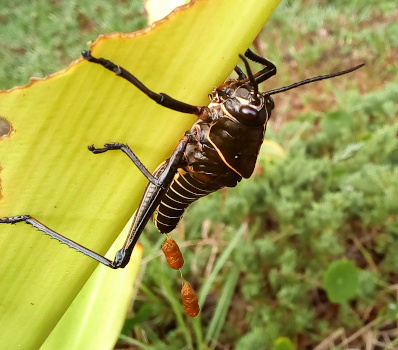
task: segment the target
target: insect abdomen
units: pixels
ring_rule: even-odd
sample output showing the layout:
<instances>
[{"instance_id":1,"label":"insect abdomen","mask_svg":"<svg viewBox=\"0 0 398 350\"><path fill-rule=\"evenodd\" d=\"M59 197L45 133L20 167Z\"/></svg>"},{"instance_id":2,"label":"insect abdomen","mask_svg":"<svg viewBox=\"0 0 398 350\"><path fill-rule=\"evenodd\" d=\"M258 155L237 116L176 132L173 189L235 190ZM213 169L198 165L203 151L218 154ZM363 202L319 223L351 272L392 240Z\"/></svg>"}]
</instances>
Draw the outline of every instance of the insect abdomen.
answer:
<instances>
[{"instance_id":1,"label":"insect abdomen","mask_svg":"<svg viewBox=\"0 0 398 350\"><path fill-rule=\"evenodd\" d=\"M154 214L154 224L161 233L169 233L176 227L183 215L187 207L196 200L221 188L219 185L204 183L194 178L191 173L178 173L175 177L167 192L162 199Z\"/></svg>"}]
</instances>

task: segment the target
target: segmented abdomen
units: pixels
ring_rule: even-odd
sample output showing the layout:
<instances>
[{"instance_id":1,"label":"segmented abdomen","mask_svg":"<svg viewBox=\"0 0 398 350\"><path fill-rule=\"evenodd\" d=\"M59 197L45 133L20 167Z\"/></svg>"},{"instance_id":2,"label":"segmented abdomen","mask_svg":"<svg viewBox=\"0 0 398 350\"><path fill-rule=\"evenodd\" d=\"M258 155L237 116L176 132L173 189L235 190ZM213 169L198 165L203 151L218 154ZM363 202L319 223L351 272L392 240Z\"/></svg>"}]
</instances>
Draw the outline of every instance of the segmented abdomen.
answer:
<instances>
[{"instance_id":1,"label":"segmented abdomen","mask_svg":"<svg viewBox=\"0 0 398 350\"><path fill-rule=\"evenodd\" d=\"M175 228L182 217L186 208L192 203L198 199L206 195L216 191L221 187L217 184L211 183L211 184L202 182L193 177L191 173L177 173L167 192L162 199L154 214L154 224L161 233L169 233Z\"/></svg>"}]
</instances>

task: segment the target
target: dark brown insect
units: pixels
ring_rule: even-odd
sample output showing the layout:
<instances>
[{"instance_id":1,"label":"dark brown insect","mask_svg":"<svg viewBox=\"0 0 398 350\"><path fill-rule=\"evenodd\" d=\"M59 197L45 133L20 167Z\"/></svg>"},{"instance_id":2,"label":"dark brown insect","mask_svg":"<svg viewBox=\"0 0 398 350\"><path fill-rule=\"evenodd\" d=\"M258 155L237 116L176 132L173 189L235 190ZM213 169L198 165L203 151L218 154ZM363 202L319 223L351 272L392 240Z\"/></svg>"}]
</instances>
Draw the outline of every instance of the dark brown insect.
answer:
<instances>
[{"instance_id":1,"label":"dark brown insect","mask_svg":"<svg viewBox=\"0 0 398 350\"><path fill-rule=\"evenodd\" d=\"M171 267L176 270L177 270L181 269L184 263L184 260L181 252L178 245L170 236L166 234L167 238L165 242L162 245L162 250L166 258L166 260L170 267Z\"/></svg>"},{"instance_id":2,"label":"dark brown insect","mask_svg":"<svg viewBox=\"0 0 398 350\"><path fill-rule=\"evenodd\" d=\"M46 226L30 215L23 215L1 218L0 223L11 223L24 222L29 224L48 235L107 266L115 269L125 267L129 261L135 244L153 213L155 224L161 233L168 233L174 229L190 204L201 197L225 187L234 187L244 178L249 178L253 173L258 154L263 141L267 123L270 118L274 105L271 95L292 89L305 84L334 77L354 71L362 65L337 73L315 77L281 88L260 93L258 85L276 74L276 66L271 62L247 49L245 56L239 55L246 67L247 77L238 66L234 69L239 79L230 79L214 90L210 96L211 103L207 106L194 106L174 99L166 94L153 92L128 71L106 59L93 57L90 51L83 51L82 55L86 60L100 65L130 82L158 104L176 111L196 115L199 119L183 136L169 159L164 162L151 174L133 152L128 145L121 143L108 143L102 148L88 147L91 152L98 154L113 150L121 150L130 158L148 180L148 184L123 247L117 252L113 261L65 237ZM248 59L265 67L253 75L249 66Z\"/></svg>"},{"instance_id":3,"label":"dark brown insect","mask_svg":"<svg viewBox=\"0 0 398 350\"><path fill-rule=\"evenodd\" d=\"M199 314L200 308L198 302L198 298L196 293L192 287L189 283L185 283L182 288L181 293L182 302L184 310L187 315L191 317L195 317Z\"/></svg>"}]
</instances>

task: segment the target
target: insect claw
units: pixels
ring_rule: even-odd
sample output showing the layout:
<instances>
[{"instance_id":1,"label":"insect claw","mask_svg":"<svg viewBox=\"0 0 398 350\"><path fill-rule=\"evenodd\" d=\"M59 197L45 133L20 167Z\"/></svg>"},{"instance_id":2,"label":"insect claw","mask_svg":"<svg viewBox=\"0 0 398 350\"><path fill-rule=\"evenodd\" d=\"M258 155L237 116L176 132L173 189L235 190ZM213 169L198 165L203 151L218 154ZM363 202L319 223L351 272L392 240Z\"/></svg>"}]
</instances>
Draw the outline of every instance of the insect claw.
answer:
<instances>
[{"instance_id":1,"label":"insect claw","mask_svg":"<svg viewBox=\"0 0 398 350\"><path fill-rule=\"evenodd\" d=\"M0 223L3 223L16 224L16 223L25 221L28 219L30 219L30 215L17 215L19 216L7 217L0 218Z\"/></svg>"},{"instance_id":2,"label":"insect claw","mask_svg":"<svg viewBox=\"0 0 398 350\"><path fill-rule=\"evenodd\" d=\"M107 149L109 148L95 148L94 145L89 145L88 148L88 150L95 154L103 153L109 150Z\"/></svg>"},{"instance_id":3,"label":"insect claw","mask_svg":"<svg viewBox=\"0 0 398 350\"><path fill-rule=\"evenodd\" d=\"M82 50L81 53L84 59L89 60L92 58L91 53L91 51L89 50Z\"/></svg>"}]
</instances>

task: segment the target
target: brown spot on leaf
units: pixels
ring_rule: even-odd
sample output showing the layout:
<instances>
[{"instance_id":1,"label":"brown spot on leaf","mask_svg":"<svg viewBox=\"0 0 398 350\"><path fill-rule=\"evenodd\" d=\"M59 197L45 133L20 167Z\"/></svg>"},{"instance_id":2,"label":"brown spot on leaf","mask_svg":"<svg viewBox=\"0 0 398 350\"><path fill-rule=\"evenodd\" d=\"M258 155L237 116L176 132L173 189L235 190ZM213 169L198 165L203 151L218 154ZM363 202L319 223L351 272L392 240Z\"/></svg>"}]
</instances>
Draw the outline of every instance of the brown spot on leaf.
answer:
<instances>
[{"instance_id":1,"label":"brown spot on leaf","mask_svg":"<svg viewBox=\"0 0 398 350\"><path fill-rule=\"evenodd\" d=\"M1 115L0 118L0 137L3 139L7 138L12 132L12 128L10 123L4 118Z\"/></svg>"}]
</instances>

